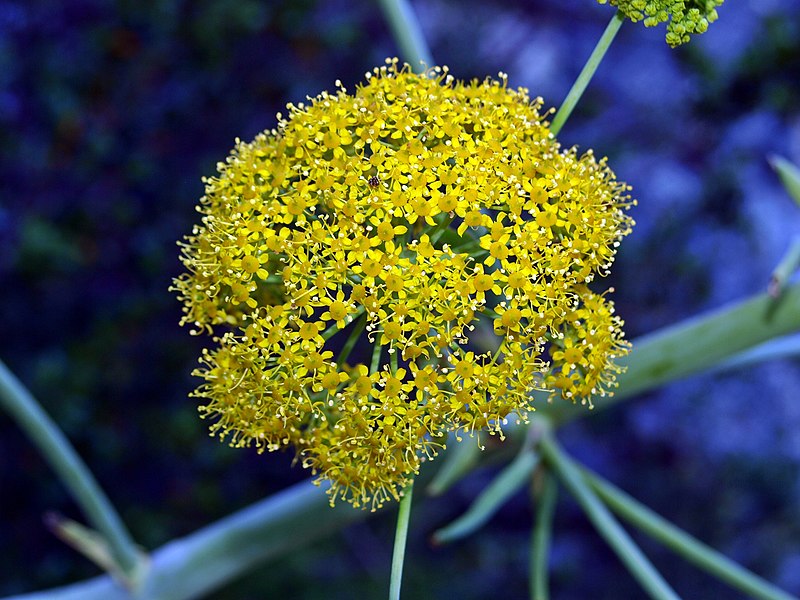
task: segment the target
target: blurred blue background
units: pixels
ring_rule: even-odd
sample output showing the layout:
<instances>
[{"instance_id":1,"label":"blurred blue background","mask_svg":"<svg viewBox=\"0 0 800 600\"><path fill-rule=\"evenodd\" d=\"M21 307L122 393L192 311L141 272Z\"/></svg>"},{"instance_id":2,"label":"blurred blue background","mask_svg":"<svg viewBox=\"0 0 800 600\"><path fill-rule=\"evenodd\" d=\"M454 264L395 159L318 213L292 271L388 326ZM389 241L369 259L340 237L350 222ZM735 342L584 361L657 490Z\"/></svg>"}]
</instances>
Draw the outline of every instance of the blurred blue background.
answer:
<instances>
[{"instance_id":1,"label":"blurred blue background","mask_svg":"<svg viewBox=\"0 0 800 600\"><path fill-rule=\"evenodd\" d=\"M342 80L350 89L367 71L398 52L376 5L368 1L80 0L0 0L0 357L26 383L68 435L114 500L137 540L150 550L308 476L285 455L258 456L211 441L188 394L201 342L178 327L179 305L166 288L180 270L175 243L195 223L202 176L212 174L238 137L246 139L275 124L275 113ZM800 164L800 4L795 0L728 0L708 33L675 51L666 47L662 30L626 23L560 140L609 156L612 168L635 189L637 228L625 241L609 282L630 338L765 289L771 271L800 229L800 210L786 196L765 158L774 152ZM690 379L567 427L561 438L569 451L690 532L795 594L800 594L800 375L797 362L786 361L741 371ZM527 87L548 106L559 105L614 11L591 0L421 0L413 2L437 61L462 79L508 72L511 85ZM481 533L450 547L432 548L426 538L465 509L495 472L486 468L464 481L446 496L415 507L404 585L407 598L524 598L532 503L521 492ZM41 516L51 509L80 520L81 516L44 462L7 416L0 414L0 595L58 586L98 572L46 531ZM245 577L210 598L370 598L385 596L395 512L390 511ZM552 579L554 599L637 598L643 594L564 493L556 515ZM685 598L740 597L637 535L660 570Z\"/></svg>"}]
</instances>

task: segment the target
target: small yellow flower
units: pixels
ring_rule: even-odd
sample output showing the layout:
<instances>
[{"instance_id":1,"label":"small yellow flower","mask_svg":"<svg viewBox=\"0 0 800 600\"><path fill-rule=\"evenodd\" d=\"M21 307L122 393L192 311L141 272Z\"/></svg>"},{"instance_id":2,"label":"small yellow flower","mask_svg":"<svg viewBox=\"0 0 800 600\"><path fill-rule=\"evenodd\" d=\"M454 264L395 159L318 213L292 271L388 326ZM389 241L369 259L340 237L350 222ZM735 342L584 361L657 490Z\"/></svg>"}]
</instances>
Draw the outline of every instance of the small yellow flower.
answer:
<instances>
[{"instance_id":1,"label":"small yellow flower","mask_svg":"<svg viewBox=\"0 0 800 600\"><path fill-rule=\"evenodd\" d=\"M301 463L330 484L330 496L374 509L395 498L424 461L434 459L449 432L471 433L485 428L497 435L512 414L523 420L534 407L532 391L545 389L572 401L588 402L591 397L612 392L618 368L613 361L628 350L611 303L585 286L609 270L620 239L631 230L628 190L601 159L559 146L540 114L542 102L500 80L456 82L443 67L418 75L391 59L351 94L342 88L290 108L275 128L237 146L207 185L201 204L202 221L180 246L186 271L173 285L185 307L182 323L217 337L194 373L203 380L194 395L202 399L201 414L213 420L211 430L237 447L255 446L259 451L294 448Z\"/></svg>"}]
</instances>

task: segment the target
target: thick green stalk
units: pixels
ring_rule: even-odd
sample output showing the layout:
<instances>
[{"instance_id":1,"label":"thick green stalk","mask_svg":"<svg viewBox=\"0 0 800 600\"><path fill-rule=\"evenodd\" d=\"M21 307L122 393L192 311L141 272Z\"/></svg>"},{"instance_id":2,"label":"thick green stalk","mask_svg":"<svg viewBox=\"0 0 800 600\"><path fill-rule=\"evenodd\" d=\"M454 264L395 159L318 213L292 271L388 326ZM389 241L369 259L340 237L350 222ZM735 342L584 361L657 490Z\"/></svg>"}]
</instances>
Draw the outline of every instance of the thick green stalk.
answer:
<instances>
[{"instance_id":1,"label":"thick green stalk","mask_svg":"<svg viewBox=\"0 0 800 600\"><path fill-rule=\"evenodd\" d=\"M543 476L542 487L536 498L536 519L532 535L530 573L530 599L535 600L549 600L548 572L550 545L552 533L552 527L558 492L558 483L549 470L543 469Z\"/></svg>"},{"instance_id":2,"label":"thick green stalk","mask_svg":"<svg viewBox=\"0 0 800 600\"><path fill-rule=\"evenodd\" d=\"M554 135L558 134L569 117L595 73L625 19L618 10L609 23L582 70L555 116L550 126L550 130Z\"/></svg>"},{"instance_id":3,"label":"thick green stalk","mask_svg":"<svg viewBox=\"0 0 800 600\"><path fill-rule=\"evenodd\" d=\"M121 519L85 464L78 455L65 436L32 395L0 360L0 403L33 442L67 488L91 525L103 536L118 573L134 585L140 563L137 548Z\"/></svg>"},{"instance_id":4,"label":"thick green stalk","mask_svg":"<svg viewBox=\"0 0 800 600\"><path fill-rule=\"evenodd\" d=\"M539 449L543 458L558 476L563 484L573 495L597 530L616 553L622 562L651 598L662 600L680 600L676 594L625 531L613 517L597 496L587 485L578 469L562 452L554 440L549 436L545 436L540 440Z\"/></svg>"},{"instance_id":5,"label":"thick green stalk","mask_svg":"<svg viewBox=\"0 0 800 600\"><path fill-rule=\"evenodd\" d=\"M697 566L742 592L761 600L798 600L794 597L786 593L742 567L686 533L599 476L584 468L579 468L585 480L607 505L623 519Z\"/></svg>"},{"instance_id":6,"label":"thick green stalk","mask_svg":"<svg viewBox=\"0 0 800 600\"><path fill-rule=\"evenodd\" d=\"M400 502L399 507L392 561L389 598L392 600L399 600L401 588L404 559L411 505L413 496L413 479L404 490L402 498Z\"/></svg>"},{"instance_id":7,"label":"thick green stalk","mask_svg":"<svg viewBox=\"0 0 800 600\"><path fill-rule=\"evenodd\" d=\"M434 66L432 54L422 33L420 25L408 0L378 0L403 58L417 72L421 72L426 69Z\"/></svg>"}]
</instances>

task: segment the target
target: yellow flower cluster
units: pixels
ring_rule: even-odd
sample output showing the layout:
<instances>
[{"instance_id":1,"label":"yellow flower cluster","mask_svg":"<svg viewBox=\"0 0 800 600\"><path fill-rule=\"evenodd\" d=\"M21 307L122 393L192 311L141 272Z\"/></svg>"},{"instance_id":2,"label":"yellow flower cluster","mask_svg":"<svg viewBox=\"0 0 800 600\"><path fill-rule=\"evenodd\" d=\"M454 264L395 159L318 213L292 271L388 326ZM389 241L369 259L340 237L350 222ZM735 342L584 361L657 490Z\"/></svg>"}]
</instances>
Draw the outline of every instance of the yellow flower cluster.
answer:
<instances>
[{"instance_id":1,"label":"yellow flower cluster","mask_svg":"<svg viewBox=\"0 0 800 600\"><path fill-rule=\"evenodd\" d=\"M182 245L182 260L188 271L174 282L186 312L182 322L199 332L217 333L215 348L204 352L197 374L205 381L194 394L206 401L200 412L215 420L211 430L235 445L271 450L294 447L301 463L331 483L330 496L375 509L398 494L424 461L436 455L448 432L500 431L512 412L522 419L532 408L532 391L547 390L574 401L608 393L614 384L614 359L628 351L611 303L586 287L596 274L606 274L620 239L633 224L624 211L631 201L604 161L559 146L540 115L541 99L531 101L525 89L510 90L502 73L500 80L455 82L444 67L419 75L391 60L373 71L351 96L338 82L337 94L322 93L307 104L289 105L289 116L248 144L241 141L207 184L201 204L202 221Z\"/></svg>"},{"instance_id":2,"label":"yellow flower cluster","mask_svg":"<svg viewBox=\"0 0 800 600\"><path fill-rule=\"evenodd\" d=\"M622 13L634 22L644 21L645 26L652 27L664 22L668 22L666 38L667 43L673 48L689 41L692 34L700 34L705 32L710 24L717 20L718 16L716 7L721 6L725 0L610 0L610 5L617 6ZM607 4L609 0L597 0L601 4Z\"/></svg>"}]
</instances>

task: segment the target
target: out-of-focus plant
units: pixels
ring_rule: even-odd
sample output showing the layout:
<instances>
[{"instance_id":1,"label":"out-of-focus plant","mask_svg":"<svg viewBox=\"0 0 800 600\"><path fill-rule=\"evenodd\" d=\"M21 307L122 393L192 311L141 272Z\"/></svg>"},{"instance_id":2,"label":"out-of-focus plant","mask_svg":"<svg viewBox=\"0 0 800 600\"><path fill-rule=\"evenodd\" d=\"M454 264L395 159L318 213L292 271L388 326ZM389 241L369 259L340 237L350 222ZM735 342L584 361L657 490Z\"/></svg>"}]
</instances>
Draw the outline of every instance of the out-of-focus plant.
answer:
<instances>
[{"instance_id":1,"label":"out-of-focus plant","mask_svg":"<svg viewBox=\"0 0 800 600\"><path fill-rule=\"evenodd\" d=\"M796 353L796 344L776 344L772 352L751 349L799 328L800 287L786 283L798 262L795 246L774 273L769 293L635 340L630 355L611 302L589 286L609 269L619 241L630 229L628 188L594 154L562 149L555 140L626 17L650 26L667 21L667 42L673 47L706 30L722 1L611 1L618 9L551 124L525 90L509 90L505 78L461 83L431 64L431 54L405 1L381 3L411 67L392 62L374 71L354 93L321 94L308 105L290 105L288 117L250 143L240 143L208 185L199 210L204 216L182 248L187 272L173 284L185 306L184 323L216 337L196 374L204 380L195 395L206 400L201 412L213 419L212 430L238 446L275 450L293 446L300 461L320 475L332 498L378 509L389 499L401 500L389 596L399 599L405 537L409 522L414 478L439 495L488 456L460 439L464 434L499 433L518 453L462 517L434 534L439 544L457 540L482 526L515 490L533 481L537 509L531 549L531 598L548 598L547 560L558 481L566 489L651 598L678 597L615 518L614 514L722 581L757 598L787 599L788 595L673 526L570 458L555 440L558 427L680 377L741 362ZM27 598L192 598L207 593L250 567L370 514L347 506L330 507L316 488L303 483L146 556L136 546L115 511L62 434L13 375L0 364L0 398L72 492L93 529L56 517L50 524L58 535L108 572L109 576ZM773 163L792 196L800 187L797 168L778 158ZM447 451L439 471L425 463Z\"/></svg>"}]
</instances>

